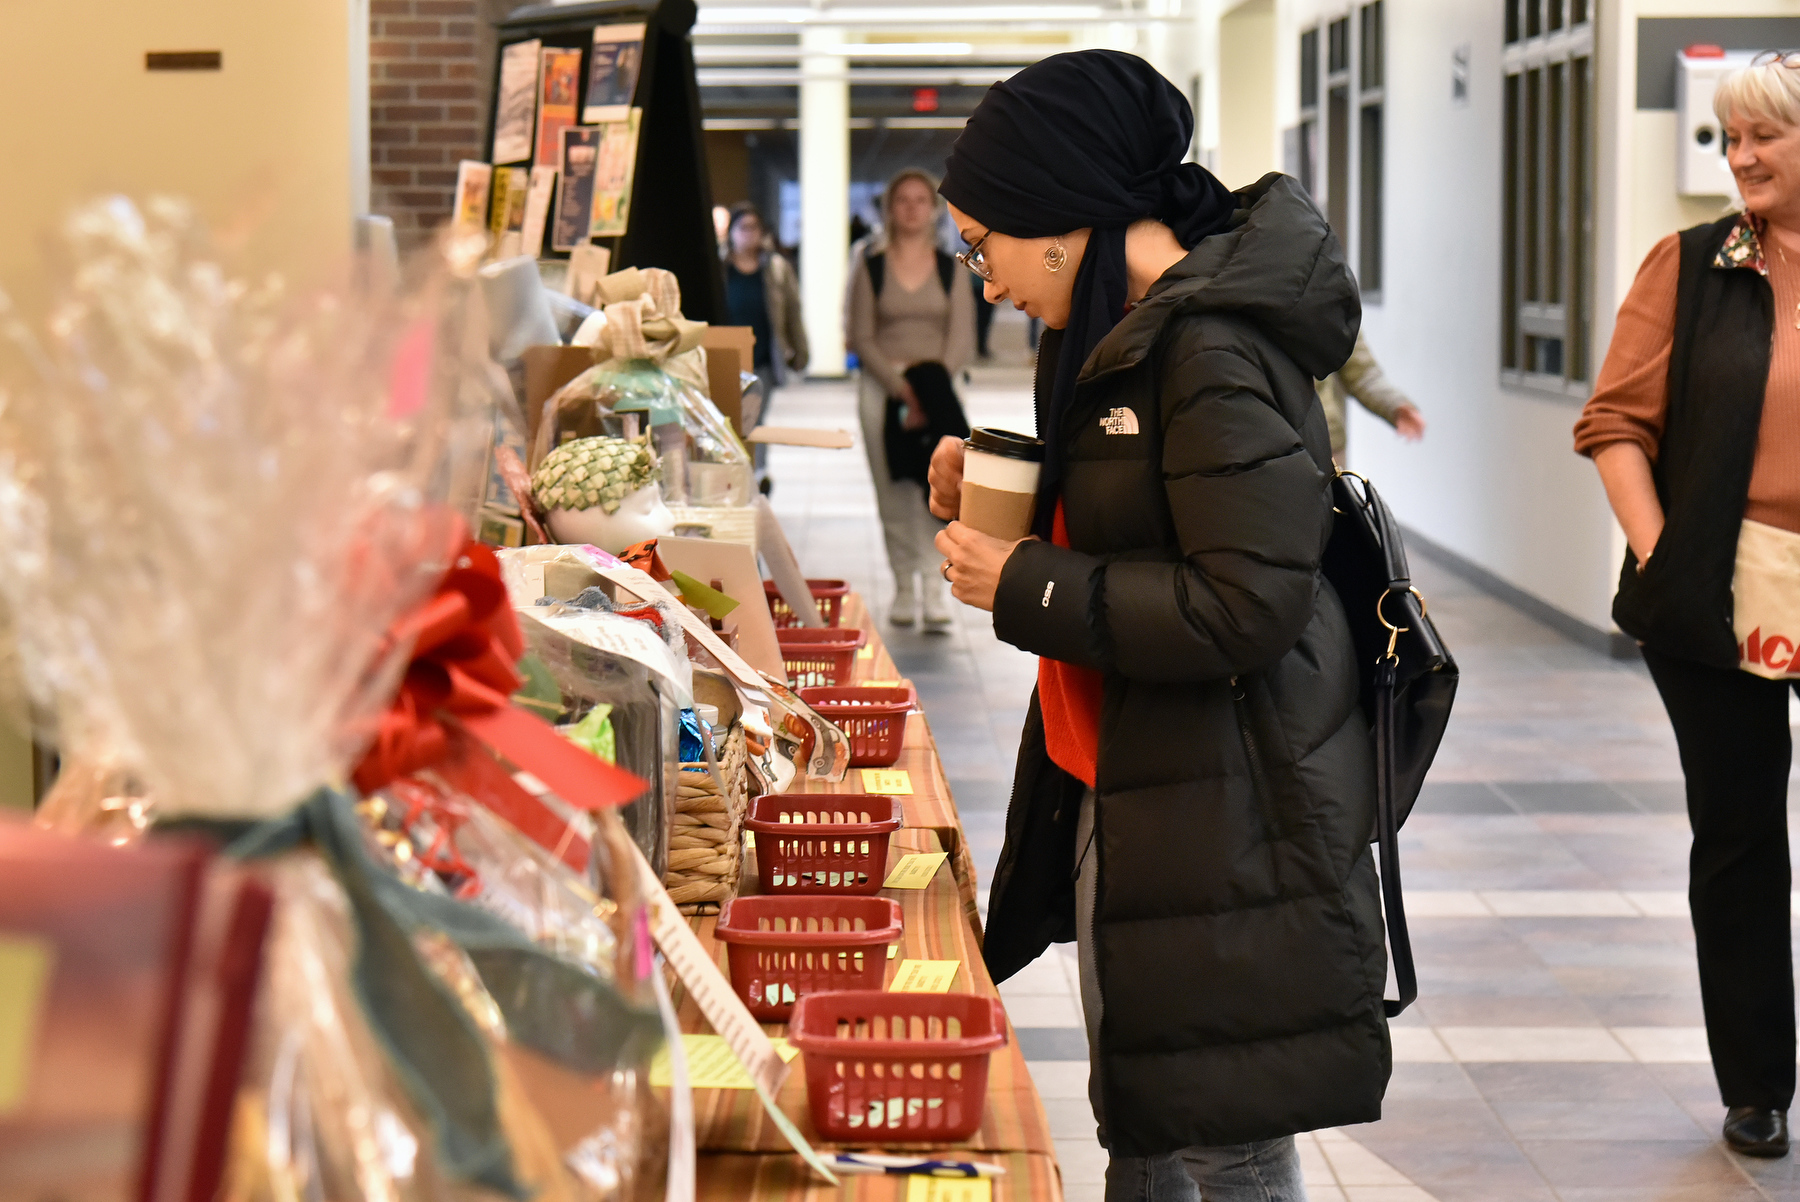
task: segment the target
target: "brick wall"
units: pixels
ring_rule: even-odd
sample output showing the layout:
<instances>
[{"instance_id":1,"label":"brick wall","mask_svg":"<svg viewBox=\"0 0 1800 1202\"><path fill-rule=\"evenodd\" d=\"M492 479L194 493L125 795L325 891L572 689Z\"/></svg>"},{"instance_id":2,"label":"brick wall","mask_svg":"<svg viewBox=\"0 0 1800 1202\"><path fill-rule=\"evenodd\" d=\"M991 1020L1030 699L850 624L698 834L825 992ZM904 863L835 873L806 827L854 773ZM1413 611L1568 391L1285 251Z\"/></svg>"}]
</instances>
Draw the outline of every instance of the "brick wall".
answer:
<instances>
[{"instance_id":1,"label":"brick wall","mask_svg":"<svg viewBox=\"0 0 1800 1202\"><path fill-rule=\"evenodd\" d=\"M495 52L494 22L515 7L521 0L371 0L371 209L393 218L402 250L418 245L451 212L457 160L487 158L482 144Z\"/></svg>"}]
</instances>

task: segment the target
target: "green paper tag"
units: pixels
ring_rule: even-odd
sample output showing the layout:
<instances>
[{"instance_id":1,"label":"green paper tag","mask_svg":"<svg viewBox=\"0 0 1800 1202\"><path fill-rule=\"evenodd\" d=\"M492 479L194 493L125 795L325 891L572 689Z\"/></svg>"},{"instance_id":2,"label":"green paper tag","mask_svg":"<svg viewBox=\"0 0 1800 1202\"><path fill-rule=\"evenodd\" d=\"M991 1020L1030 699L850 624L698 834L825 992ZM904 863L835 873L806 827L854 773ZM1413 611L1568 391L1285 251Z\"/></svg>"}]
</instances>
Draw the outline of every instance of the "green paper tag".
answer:
<instances>
[{"instance_id":1,"label":"green paper tag","mask_svg":"<svg viewBox=\"0 0 1800 1202\"><path fill-rule=\"evenodd\" d=\"M738 607L739 602L680 571L671 571L671 578L685 602L700 609L713 619L722 620Z\"/></svg>"},{"instance_id":2,"label":"green paper tag","mask_svg":"<svg viewBox=\"0 0 1800 1202\"><path fill-rule=\"evenodd\" d=\"M582 720L566 730L566 735L571 741L609 764L616 764L616 751L615 732L609 718L613 705L605 703L597 703Z\"/></svg>"}]
</instances>

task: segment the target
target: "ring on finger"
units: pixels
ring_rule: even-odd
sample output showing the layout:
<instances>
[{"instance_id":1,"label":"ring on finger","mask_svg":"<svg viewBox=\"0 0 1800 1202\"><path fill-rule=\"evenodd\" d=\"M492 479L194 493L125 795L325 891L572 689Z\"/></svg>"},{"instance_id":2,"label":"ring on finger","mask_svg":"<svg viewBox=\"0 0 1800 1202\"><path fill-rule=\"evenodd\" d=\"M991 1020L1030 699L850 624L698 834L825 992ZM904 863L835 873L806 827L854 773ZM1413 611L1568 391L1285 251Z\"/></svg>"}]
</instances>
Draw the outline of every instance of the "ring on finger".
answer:
<instances>
[{"instance_id":1,"label":"ring on finger","mask_svg":"<svg viewBox=\"0 0 1800 1202\"><path fill-rule=\"evenodd\" d=\"M947 559L941 564L940 571L943 578L946 582L950 582L950 576L951 562Z\"/></svg>"}]
</instances>

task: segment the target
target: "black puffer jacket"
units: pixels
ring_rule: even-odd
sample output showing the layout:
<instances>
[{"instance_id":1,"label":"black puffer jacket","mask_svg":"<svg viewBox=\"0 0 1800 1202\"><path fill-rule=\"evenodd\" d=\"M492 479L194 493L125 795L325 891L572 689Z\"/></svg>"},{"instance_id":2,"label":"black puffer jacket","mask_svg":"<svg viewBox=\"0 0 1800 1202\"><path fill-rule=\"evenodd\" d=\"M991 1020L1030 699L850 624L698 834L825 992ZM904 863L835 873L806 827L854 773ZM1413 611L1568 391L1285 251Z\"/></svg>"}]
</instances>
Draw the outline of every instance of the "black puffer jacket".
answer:
<instances>
[{"instance_id":1,"label":"black puffer jacket","mask_svg":"<svg viewBox=\"0 0 1800 1202\"><path fill-rule=\"evenodd\" d=\"M1377 1118L1391 1063L1381 999L1386 967L1377 881L1369 848L1374 814L1373 762L1344 612L1319 567L1331 520L1329 433L1312 384L1348 359L1361 316L1358 295L1337 241L1293 179L1274 174L1239 194L1244 206L1232 230L1202 241L1094 350L1060 432L1069 453L1063 492L1070 549L1027 541L1006 561L994 609L997 636L1029 652L1104 672L1096 813L1099 872L1094 941L1105 1017L1095 1066L1111 1152L1128 1157L1261 1139ZM1082 786L1047 760L1040 712L1034 697L1009 813L1007 841L993 884L985 958L998 980L1032 961L1050 941L1073 939L1073 836Z\"/></svg>"}]
</instances>

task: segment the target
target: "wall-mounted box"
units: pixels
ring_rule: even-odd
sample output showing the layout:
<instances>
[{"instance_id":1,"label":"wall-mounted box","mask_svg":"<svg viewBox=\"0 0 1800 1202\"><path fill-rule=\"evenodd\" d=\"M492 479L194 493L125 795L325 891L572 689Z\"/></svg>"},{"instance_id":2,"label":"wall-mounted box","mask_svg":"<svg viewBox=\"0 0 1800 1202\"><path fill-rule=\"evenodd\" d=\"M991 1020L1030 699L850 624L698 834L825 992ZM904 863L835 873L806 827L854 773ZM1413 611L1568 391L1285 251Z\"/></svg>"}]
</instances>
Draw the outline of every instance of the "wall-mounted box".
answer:
<instances>
[{"instance_id":1,"label":"wall-mounted box","mask_svg":"<svg viewBox=\"0 0 1800 1202\"><path fill-rule=\"evenodd\" d=\"M1716 46L1699 45L1688 47L1676 54L1676 159L1678 192L1684 196L1721 196L1737 200L1737 191L1726 156L1724 133L1713 110L1714 95L1721 80L1731 72L1749 65L1755 55L1742 51L1727 52Z\"/></svg>"}]
</instances>

